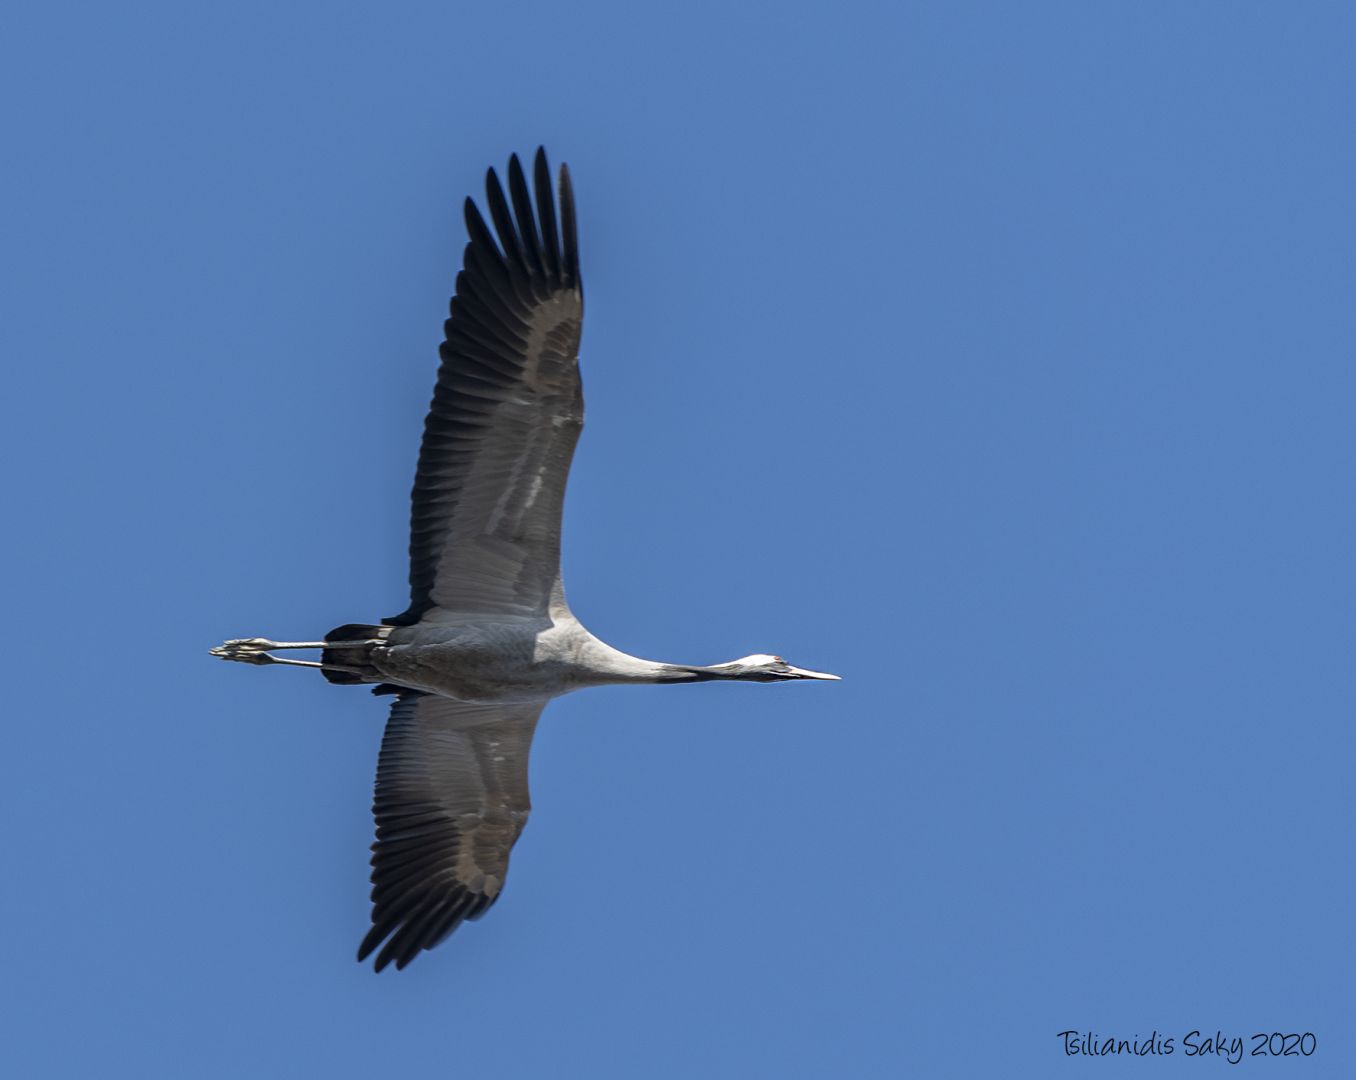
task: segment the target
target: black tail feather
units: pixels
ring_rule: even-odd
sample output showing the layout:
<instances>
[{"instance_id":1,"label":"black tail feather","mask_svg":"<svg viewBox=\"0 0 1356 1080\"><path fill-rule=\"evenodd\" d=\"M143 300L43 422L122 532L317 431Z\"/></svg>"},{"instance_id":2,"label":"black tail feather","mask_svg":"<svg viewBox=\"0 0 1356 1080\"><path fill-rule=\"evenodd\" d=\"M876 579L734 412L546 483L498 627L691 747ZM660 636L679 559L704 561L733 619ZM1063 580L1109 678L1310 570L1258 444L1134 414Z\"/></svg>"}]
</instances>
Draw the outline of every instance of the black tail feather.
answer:
<instances>
[{"instance_id":1,"label":"black tail feather","mask_svg":"<svg viewBox=\"0 0 1356 1080\"><path fill-rule=\"evenodd\" d=\"M359 648L324 649L321 654L322 674L331 683L345 685L383 682L382 676L370 662L370 646ZM344 624L325 634L325 642L369 641L374 639L386 640L393 627L367 624ZM329 665L337 665L350 670L333 670Z\"/></svg>"}]
</instances>

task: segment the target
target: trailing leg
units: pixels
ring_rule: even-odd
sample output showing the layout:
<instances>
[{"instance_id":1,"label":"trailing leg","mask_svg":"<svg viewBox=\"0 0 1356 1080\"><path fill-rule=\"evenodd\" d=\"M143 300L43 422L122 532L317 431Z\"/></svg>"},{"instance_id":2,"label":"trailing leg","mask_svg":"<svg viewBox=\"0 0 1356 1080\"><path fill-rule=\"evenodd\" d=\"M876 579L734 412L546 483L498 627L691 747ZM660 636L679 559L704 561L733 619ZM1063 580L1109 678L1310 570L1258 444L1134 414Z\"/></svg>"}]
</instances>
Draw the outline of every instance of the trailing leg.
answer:
<instances>
[{"instance_id":1,"label":"trailing leg","mask_svg":"<svg viewBox=\"0 0 1356 1080\"><path fill-rule=\"evenodd\" d=\"M365 663L368 649L383 642L378 639L347 641L295 642L278 642L265 638L231 639L210 650L210 654L226 660L261 665L278 664L314 668L334 673L336 682L367 682L370 668ZM295 660L272 656L271 651L304 649L315 648L334 651L328 655L322 653L322 662ZM345 663L351 656L355 664Z\"/></svg>"}]
</instances>

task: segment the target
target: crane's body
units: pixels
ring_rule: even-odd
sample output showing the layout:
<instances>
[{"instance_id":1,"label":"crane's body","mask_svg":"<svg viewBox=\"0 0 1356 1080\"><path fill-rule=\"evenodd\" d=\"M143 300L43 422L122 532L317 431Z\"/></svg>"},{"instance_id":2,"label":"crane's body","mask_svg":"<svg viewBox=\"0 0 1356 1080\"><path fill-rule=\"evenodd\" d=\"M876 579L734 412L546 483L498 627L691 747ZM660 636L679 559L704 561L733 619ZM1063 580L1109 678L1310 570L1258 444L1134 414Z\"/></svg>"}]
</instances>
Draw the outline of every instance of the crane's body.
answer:
<instances>
[{"instance_id":1,"label":"crane's body","mask_svg":"<svg viewBox=\"0 0 1356 1080\"><path fill-rule=\"evenodd\" d=\"M259 664L276 663L315 667L332 675L351 676L387 687L426 692L474 704L545 702L575 690L606 685L711 681L780 681L801 678L838 679L832 675L795 668L775 656L757 655L723 665L700 666L663 663L634 657L603 643L568 613L540 619L523 616L478 617L466 614L404 627L351 625L339 628L347 639L358 629L373 633L366 640L328 640L321 642L276 642L261 638L232 640L212 651L223 658ZM273 650L322 648L327 660L319 663L287 660L271 655Z\"/></svg>"},{"instance_id":2,"label":"crane's body","mask_svg":"<svg viewBox=\"0 0 1356 1080\"><path fill-rule=\"evenodd\" d=\"M370 684L376 692L396 695L378 759L371 929L358 949L360 961L377 950L376 968L406 963L491 907L503 887L510 854L528 815L527 760L535 724L549 699L580 689L602 685L714 681L836 680L837 676L794 667L775 655L757 654L710 666L659 663L627 655L602 642L579 624L566 603L560 572L560 525L568 470L584 420L578 356L583 307L573 197L568 170L561 167L557 204L543 150L535 157L535 203L517 156L510 159L508 195L490 169L485 193L494 230L467 199L468 242L441 350L442 363L424 434L412 498L409 607L392 619L339 626L320 641L280 642L262 638L233 639L211 651L225 660L315 668L334 684ZM320 661L293 660L275 652L320 648Z\"/></svg>"}]
</instances>

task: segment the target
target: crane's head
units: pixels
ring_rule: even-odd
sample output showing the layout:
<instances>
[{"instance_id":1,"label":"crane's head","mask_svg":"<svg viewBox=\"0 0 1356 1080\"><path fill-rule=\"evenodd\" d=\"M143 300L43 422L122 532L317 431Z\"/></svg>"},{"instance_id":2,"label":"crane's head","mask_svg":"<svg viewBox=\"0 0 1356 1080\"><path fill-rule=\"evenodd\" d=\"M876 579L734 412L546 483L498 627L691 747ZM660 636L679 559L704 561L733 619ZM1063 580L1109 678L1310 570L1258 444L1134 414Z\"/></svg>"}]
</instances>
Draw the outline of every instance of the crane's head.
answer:
<instances>
[{"instance_id":1,"label":"crane's head","mask_svg":"<svg viewBox=\"0 0 1356 1080\"><path fill-rule=\"evenodd\" d=\"M701 670L711 673L711 677L745 681L771 682L810 679L815 680L839 680L841 676L798 668L787 663L781 657L768 654L755 654L722 664L714 665Z\"/></svg>"}]
</instances>

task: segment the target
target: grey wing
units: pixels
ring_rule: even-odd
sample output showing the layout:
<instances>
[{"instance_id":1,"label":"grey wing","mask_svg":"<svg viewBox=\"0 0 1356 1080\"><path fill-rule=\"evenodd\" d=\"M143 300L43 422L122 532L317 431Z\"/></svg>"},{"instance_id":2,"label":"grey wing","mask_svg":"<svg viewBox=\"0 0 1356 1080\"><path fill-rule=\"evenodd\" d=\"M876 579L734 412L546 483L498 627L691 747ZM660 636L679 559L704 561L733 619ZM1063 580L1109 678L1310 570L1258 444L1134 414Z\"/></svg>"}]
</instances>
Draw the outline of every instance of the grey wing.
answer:
<instances>
[{"instance_id":1,"label":"grey wing","mask_svg":"<svg viewBox=\"0 0 1356 1080\"><path fill-rule=\"evenodd\" d=\"M517 156L510 160L508 199L493 169L487 175L487 203L498 241L470 198L465 208L469 239L447 322L435 394L426 422L414 487L411 526L410 608L386 622L408 626L437 612L537 615L565 606L559 579L560 523L568 471L583 422L583 401L577 361L583 310L573 198L568 170L562 165L559 177L559 226L545 153L539 149L534 166L536 208Z\"/></svg>"},{"instance_id":2,"label":"grey wing","mask_svg":"<svg viewBox=\"0 0 1356 1080\"><path fill-rule=\"evenodd\" d=\"M463 920L479 918L499 897L507 873L510 853L529 815L528 762L531 740L544 704L477 705L417 692L404 692L394 703L384 735L378 764L374 805L376 836L372 859L372 927L358 949L359 962L381 947L374 964L378 972L393 961L400 970L420 952L441 943Z\"/></svg>"}]
</instances>

